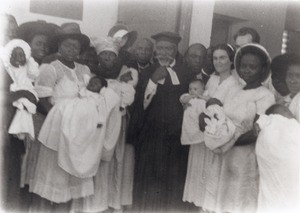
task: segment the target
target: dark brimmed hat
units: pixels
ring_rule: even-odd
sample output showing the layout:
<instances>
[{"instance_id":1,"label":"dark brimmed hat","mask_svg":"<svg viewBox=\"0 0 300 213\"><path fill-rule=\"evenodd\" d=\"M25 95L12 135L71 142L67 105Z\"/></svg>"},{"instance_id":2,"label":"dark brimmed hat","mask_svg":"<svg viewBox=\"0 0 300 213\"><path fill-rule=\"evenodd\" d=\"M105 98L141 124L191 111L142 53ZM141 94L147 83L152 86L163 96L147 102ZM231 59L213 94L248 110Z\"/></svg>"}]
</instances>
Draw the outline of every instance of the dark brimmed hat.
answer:
<instances>
[{"instance_id":1,"label":"dark brimmed hat","mask_svg":"<svg viewBox=\"0 0 300 213\"><path fill-rule=\"evenodd\" d=\"M39 35L52 36L55 32L55 31L59 29L59 26L55 24L51 23L47 23L46 21L38 20L40 21L26 22L24 23L19 26L17 32L18 38L19 38L27 42L27 43L31 43L31 42L34 37L34 36Z\"/></svg>"},{"instance_id":2,"label":"dark brimmed hat","mask_svg":"<svg viewBox=\"0 0 300 213\"><path fill-rule=\"evenodd\" d=\"M79 24L75 23L65 23L63 24L62 24L59 30L57 30L56 34L53 38L51 43L57 47L58 47L58 44L62 41L69 38L78 40L81 44L81 51L85 49L89 46L90 42L90 41L89 37L84 34L82 34L80 28Z\"/></svg>"},{"instance_id":3,"label":"dark brimmed hat","mask_svg":"<svg viewBox=\"0 0 300 213\"><path fill-rule=\"evenodd\" d=\"M234 64L237 71L240 69L240 64L242 56L248 53L254 54L261 58L263 63L263 66L265 66L265 71L263 74L262 72L261 81L262 82L267 79L270 74L271 57L270 56L268 52L262 45L254 43L248 43L239 48L236 53L234 59Z\"/></svg>"},{"instance_id":4,"label":"dark brimmed hat","mask_svg":"<svg viewBox=\"0 0 300 213\"><path fill-rule=\"evenodd\" d=\"M130 31L128 27L126 25L118 23L111 28L108 33L108 37L112 37L113 38L118 37L122 37L126 35L128 36L128 39L125 45L124 44L124 48L131 47L133 45L137 38L137 31Z\"/></svg>"},{"instance_id":5,"label":"dark brimmed hat","mask_svg":"<svg viewBox=\"0 0 300 213\"><path fill-rule=\"evenodd\" d=\"M177 45L181 40L181 38L179 34L172 32L161 32L151 36L151 38L155 40L156 41L168 41Z\"/></svg>"}]
</instances>

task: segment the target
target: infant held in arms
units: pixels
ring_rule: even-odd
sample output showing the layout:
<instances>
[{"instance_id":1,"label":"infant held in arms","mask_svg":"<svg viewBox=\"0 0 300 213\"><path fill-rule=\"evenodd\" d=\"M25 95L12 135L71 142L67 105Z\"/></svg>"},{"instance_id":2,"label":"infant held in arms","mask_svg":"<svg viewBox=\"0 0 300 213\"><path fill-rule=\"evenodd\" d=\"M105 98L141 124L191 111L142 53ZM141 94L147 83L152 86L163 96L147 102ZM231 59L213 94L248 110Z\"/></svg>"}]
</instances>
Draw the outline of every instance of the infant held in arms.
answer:
<instances>
[{"instance_id":1,"label":"infant held in arms","mask_svg":"<svg viewBox=\"0 0 300 213\"><path fill-rule=\"evenodd\" d=\"M104 143L106 124L107 119L111 111L120 101L119 96L111 89L107 87L107 81L103 78L94 76L90 79L86 88L82 88L79 93L79 97L72 99L59 102L52 107L41 129L38 139L47 147L58 152L58 163L61 168L73 175L81 178L94 176L96 173L100 162L102 150Z\"/></svg>"}]
</instances>

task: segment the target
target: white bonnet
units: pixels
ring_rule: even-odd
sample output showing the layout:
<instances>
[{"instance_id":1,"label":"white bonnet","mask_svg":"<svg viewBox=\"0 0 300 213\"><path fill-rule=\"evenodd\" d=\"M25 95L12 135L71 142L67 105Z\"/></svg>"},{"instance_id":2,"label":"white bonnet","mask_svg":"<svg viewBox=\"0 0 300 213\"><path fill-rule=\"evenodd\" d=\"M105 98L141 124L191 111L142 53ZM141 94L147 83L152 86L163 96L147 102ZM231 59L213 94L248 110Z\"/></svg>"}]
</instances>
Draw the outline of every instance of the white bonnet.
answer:
<instances>
[{"instance_id":1,"label":"white bonnet","mask_svg":"<svg viewBox=\"0 0 300 213\"><path fill-rule=\"evenodd\" d=\"M18 47L22 48L25 54L26 60L27 62L31 56L31 48L24 40L18 39L13 39L6 44L1 51L1 56L0 56L4 64L6 65L10 64L10 60L12 52L14 48Z\"/></svg>"},{"instance_id":2,"label":"white bonnet","mask_svg":"<svg viewBox=\"0 0 300 213\"><path fill-rule=\"evenodd\" d=\"M95 46L97 53L98 54L99 54L104 51L110 51L114 53L118 56L119 50L119 43L114 39L110 37L106 37L108 38L97 39L99 40L95 41Z\"/></svg>"}]
</instances>

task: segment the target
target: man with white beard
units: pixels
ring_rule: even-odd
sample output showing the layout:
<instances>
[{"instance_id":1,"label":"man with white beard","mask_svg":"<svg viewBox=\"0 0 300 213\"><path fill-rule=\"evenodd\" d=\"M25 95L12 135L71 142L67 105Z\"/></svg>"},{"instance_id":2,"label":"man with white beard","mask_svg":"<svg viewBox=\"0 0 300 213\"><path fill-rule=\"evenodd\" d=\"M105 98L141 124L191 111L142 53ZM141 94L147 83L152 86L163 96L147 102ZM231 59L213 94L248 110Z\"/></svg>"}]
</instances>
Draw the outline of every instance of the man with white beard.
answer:
<instances>
[{"instance_id":1,"label":"man with white beard","mask_svg":"<svg viewBox=\"0 0 300 213\"><path fill-rule=\"evenodd\" d=\"M156 63L151 66L152 74L145 89L141 106L144 107L142 125L136 145L136 167L134 193L134 209L144 211L152 211L156 212L169 211L184 211L190 205L183 203L182 198L186 172L188 148L180 144L180 137L183 114L183 108L179 101L180 95L188 91L188 85L189 75L185 66L178 57L178 44L182 38L178 34L171 32L164 32L151 36L155 41Z\"/></svg>"}]
</instances>

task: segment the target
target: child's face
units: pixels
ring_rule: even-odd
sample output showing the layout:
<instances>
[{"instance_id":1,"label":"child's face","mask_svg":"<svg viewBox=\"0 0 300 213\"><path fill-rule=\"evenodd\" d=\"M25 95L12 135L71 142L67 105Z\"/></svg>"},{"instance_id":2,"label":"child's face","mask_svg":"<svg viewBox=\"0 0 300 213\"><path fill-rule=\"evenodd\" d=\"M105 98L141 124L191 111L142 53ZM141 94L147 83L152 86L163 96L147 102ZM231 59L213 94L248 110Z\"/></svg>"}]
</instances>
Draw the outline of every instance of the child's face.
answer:
<instances>
[{"instance_id":1,"label":"child's face","mask_svg":"<svg viewBox=\"0 0 300 213\"><path fill-rule=\"evenodd\" d=\"M100 79L98 78L94 78L96 77L92 78L91 78L87 86L87 89L90 91L97 93L99 93L102 87L102 84Z\"/></svg>"},{"instance_id":2,"label":"child's face","mask_svg":"<svg viewBox=\"0 0 300 213\"><path fill-rule=\"evenodd\" d=\"M189 94L192 95L202 95L204 91L204 89L203 85L199 82L192 82L191 84L190 82L189 89Z\"/></svg>"},{"instance_id":3,"label":"child's face","mask_svg":"<svg viewBox=\"0 0 300 213\"><path fill-rule=\"evenodd\" d=\"M13 65L13 66L18 68L20 66L24 66L26 62L26 59L25 54L22 48L18 47L17 47L13 49L10 60L11 65Z\"/></svg>"}]
</instances>

